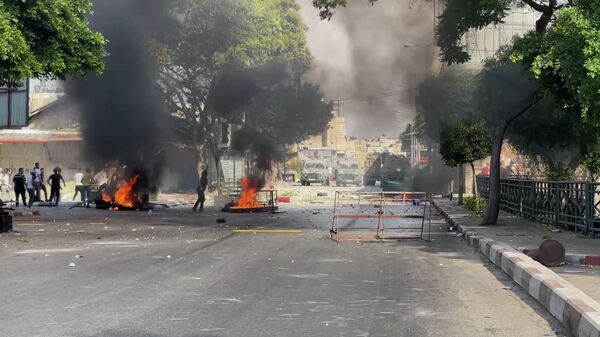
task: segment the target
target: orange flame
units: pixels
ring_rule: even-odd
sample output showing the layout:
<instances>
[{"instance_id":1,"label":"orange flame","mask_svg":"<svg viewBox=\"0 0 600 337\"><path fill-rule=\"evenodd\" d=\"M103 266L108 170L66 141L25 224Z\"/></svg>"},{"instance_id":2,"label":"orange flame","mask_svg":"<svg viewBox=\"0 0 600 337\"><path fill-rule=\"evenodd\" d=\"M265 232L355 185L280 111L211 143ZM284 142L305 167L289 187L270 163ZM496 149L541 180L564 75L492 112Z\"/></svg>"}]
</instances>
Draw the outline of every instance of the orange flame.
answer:
<instances>
[{"instance_id":1,"label":"orange flame","mask_svg":"<svg viewBox=\"0 0 600 337\"><path fill-rule=\"evenodd\" d=\"M242 190L238 202L234 208L259 208L263 206L257 202L256 197L257 188L251 178L247 177L243 177L241 182Z\"/></svg>"},{"instance_id":2,"label":"orange flame","mask_svg":"<svg viewBox=\"0 0 600 337\"><path fill-rule=\"evenodd\" d=\"M133 208L136 204L138 200L135 192L134 187L139 177L138 174L130 179L121 181L119 187L115 193L115 201L120 205L127 207Z\"/></svg>"},{"instance_id":3,"label":"orange flame","mask_svg":"<svg viewBox=\"0 0 600 337\"><path fill-rule=\"evenodd\" d=\"M102 192L102 200L107 203L113 202L112 201L112 197L111 199L110 195L106 194L107 193Z\"/></svg>"}]
</instances>

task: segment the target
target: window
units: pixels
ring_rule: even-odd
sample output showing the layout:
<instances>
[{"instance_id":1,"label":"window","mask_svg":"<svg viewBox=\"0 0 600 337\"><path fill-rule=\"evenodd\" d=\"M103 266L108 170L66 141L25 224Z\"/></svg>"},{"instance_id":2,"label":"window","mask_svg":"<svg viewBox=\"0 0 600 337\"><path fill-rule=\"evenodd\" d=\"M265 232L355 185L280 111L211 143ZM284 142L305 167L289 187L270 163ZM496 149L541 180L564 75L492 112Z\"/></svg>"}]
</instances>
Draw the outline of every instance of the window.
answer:
<instances>
[{"instance_id":1,"label":"window","mask_svg":"<svg viewBox=\"0 0 600 337\"><path fill-rule=\"evenodd\" d=\"M16 88L0 88L0 128L11 128L27 126L28 122L28 98L27 81L23 86Z\"/></svg>"}]
</instances>

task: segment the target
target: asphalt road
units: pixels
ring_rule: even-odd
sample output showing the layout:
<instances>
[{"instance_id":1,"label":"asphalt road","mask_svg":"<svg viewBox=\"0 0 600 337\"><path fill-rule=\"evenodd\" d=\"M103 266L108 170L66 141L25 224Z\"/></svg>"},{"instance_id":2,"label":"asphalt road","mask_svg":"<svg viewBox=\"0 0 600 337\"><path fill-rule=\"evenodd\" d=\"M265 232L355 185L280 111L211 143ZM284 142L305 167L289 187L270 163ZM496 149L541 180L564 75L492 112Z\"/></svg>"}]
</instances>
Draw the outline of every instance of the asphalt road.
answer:
<instances>
[{"instance_id":1,"label":"asphalt road","mask_svg":"<svg viewBox=\"0 0 600 337\"><path fill-rule=\"evenodd\" d=\"M329 206L321 205L321 209L289 209L283 214L226 215L227 223L217 224L215 219L224 215L211 210L199 216L183 210L144 212L114 212L79 209L46 211L43 216L17 220L17 233L0 236L0 336L20 337L29 336L117 336L256 337L279 336L411 336L543 336L550 331L562 328L535 301L519 290L501 272L486 264L474 250L452 235L444 232L439 219L434 219L433 242L409 241L383 243L331 242L328 231L331 221ZM256 229L263 228L301 229L302 233L233 233L235 227Z\"/></svg>"}]
</instances>

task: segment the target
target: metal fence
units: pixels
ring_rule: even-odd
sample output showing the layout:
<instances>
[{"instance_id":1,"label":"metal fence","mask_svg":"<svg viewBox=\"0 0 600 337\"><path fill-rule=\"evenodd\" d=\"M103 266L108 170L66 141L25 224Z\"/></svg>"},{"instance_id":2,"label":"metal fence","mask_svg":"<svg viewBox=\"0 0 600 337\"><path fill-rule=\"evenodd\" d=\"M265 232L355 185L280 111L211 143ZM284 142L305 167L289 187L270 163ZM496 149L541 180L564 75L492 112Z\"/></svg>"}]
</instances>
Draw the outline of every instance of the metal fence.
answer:
<instances>
[{"instance_id":1,"label":"metal fence","mask_svg":"<svg viewBox=\"0 0 600 337\"><path fill-rule=\"evenodd\" d=\"M582 182L551 181L520 179L501 179L500 188L501 209L507 212L527 219L550 224L558 228L587 234L592 237L600 236L600 183ZM485 198L489 198L489 177L478 177L478 192Z\"/></svg>"}]
</instances>

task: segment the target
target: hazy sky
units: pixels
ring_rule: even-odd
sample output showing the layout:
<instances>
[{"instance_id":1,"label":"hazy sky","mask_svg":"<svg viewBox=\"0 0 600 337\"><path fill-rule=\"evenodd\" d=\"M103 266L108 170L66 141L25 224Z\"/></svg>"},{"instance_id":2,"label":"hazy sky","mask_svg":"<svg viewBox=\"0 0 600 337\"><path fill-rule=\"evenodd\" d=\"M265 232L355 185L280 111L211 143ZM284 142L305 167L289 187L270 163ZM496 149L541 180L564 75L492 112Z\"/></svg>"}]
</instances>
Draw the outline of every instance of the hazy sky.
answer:
<instances>
[{"instance_id":1,"label":"hazy sky","mask_svg":"<svg viewBox=\"0 0 600 337\"><path fill-rule=\"evenodd\" d=\"M331 21L320 21L317 10L312 7L310 0L298 0L301 7L301 13L308 28L308 45L314 57L313 66L306 80L320 85L328 99L382 96L380 94L415 88L425 75L433 70L433 61L435 52L433 48L433 34L434 18L431 1L423 0L379 0L373 7L366 1L352 0L348 7L338 9ZM344 103L349 135L359 137L375 137L383 133L389 136L398 136L414 116L414 90L409 90L404 93L383 98L367 99Z\"/></svg>"}]
</instances>

